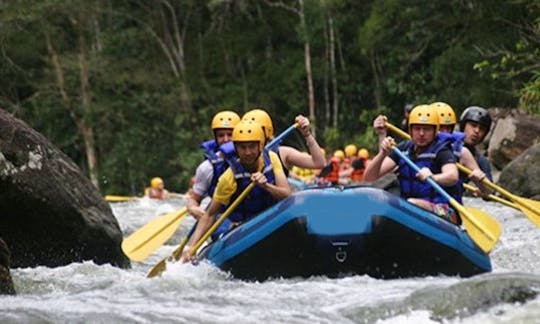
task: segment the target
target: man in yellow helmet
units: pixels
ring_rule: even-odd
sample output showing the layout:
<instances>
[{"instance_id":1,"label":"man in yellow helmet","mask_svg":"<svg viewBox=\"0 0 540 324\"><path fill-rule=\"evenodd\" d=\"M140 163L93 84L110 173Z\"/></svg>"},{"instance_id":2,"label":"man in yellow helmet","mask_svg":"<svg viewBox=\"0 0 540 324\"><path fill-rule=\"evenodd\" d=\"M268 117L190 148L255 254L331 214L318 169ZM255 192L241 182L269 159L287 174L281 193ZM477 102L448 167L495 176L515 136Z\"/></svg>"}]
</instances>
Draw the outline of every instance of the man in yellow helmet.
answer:
<instances>
[{"instance_id":1,"label":"man in yellow helmet","mask_svg":"<svg viewBox=\"0 0 540 324\"><path fill-rule=\"evenodd\" d=\"M282 162L285 169L285 173L288 174L288 170L295 166L302 168L313 169L318 169L322 168L326 165L326 161L325 157L322 153L319 145L311 132L310 120L302 115L297 115L294 122L298 123L298 128L304 137L309 153L299 151L293 147L281 145L274 150L278 155ZM262 125L265 132L266 140L269 141L273 139L274 135L274 129L272 120L268 113L262 109L258 108L245 113L242 119L255 121Z\"/></svg>"},{"instance_id":2,"label":"man in yellow helmet","mask_svg":"<svg viewBox=\"0 0 540 324\"><path fill-rule=\"evenodd\" d=\"M164 187L164 183L162 179L163 178L157 177L153 177L150 182L150 186L145 189L145 196L146 196L153 199L157 199L161 200L170 198L169 197L169 193Z\"/></svg>"},{"instance_id":3,"label":"man in yellow helmet","mask_svg":"<svg viewBox=\"0 0 540 324\"><path fill-rule=\"evenodd\" d=\"M197 168L192 187L188 192L186 196L186 206L190 214L198 219L204 214L204 209L199 205L205 196L212 196L216 187L218 179L228 167L227 156L231 154L228 150L225 145L231 141L233 129L240 120L240 116L236 113L230 110L226 110L216 113L211 122L211 127L213 132L214 138L201 144L201 148L205 151L204 155L205 159Z\"/></svg>"},{"instance_id":4,"label":"man in yellow helmet","mask_svg":"<svg viewBox=\"0 0 540 324\"><path fill-rule=\"evenodd\" d=\"M229 167L218 180L218 184L209 207L205 213L201 216L188 246L184 251L183 260L188 261L192 259L188 252L189 246L197 242L212 225L215 221L218 213L226 209L244 190L252 182L256 183L250 194L238 205L228 218L233 223L240 223L248 220L291 194L291 190L278 157L274 152L265 150L264 147L266 140L264 132L260 124L252 121L242 121L235 126L232 137L238 158L232 161Z\"/></svg>"},{"instance_id":5,"label":"man in yellow helmet","mask_svg":"<svg viewBox=\"0 0 540 324\"><path fill-rule=\"evenodd\" d=\"M438 136L439 122L437 114L427 104L414 107L410 114L408 122L411 139L400 143L397 148L404 152L421 169L418 173L404 162L391 148L395 145L394 138L386 137L380 143L380 150L368 165L364 173L364 180L371 182L388 173L393 171L397 168L399 172L398 178L400 183L401 196L411 202L443 218L456 224L460 223L457 213L449 206L448 201L429 185L425 180L430 177L445 189L447 193L454 197L457 201L461 203L461 194L456 185L458 181L458 171L455 157L450 147L450 142L442 139ZM386 116L378 116L373 123L379 134L385 131Z\"/></svg>"}]
</instances>

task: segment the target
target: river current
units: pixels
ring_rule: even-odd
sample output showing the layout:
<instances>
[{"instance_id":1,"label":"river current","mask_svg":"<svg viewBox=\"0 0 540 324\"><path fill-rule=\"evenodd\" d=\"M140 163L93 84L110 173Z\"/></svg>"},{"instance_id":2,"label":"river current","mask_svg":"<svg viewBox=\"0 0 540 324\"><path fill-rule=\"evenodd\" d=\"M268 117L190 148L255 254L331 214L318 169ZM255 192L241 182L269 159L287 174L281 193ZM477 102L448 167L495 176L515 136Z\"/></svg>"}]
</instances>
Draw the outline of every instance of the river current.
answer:
<instances>
[{"instance_id":1,"label":"river current","mask_svg":"<svg viewBox=\"0 0 540 324\"><path fill-rule=\"evenodd\" d=\"M0 323L236 323L499 323L540 323L540 228L535 227L521 212L499 204L466 197L465 205L478 207L492 215L502 223L503 231L499 242L491 254L493 272L469 278L449 277L442 276L389 280L379 280L364 276L354 276L337 279L321 277L270 280L263 282L242 282L206 263L197 265L175 263L169 265L161 277L147 279L146 274L159 260L171 254L177 244L193 225L193 218L186 218L171 241L142 263L133 263L132 269L120 269L107 265L97 265L92 262L76 263L56 268L37 267L11 270L18 294L14 296L0 296ZM157 202L144 199L132 202L111 204L125 237L158 215L181 208L185 204L182 198L165 202Z\"/></svg>"}]
</instances>

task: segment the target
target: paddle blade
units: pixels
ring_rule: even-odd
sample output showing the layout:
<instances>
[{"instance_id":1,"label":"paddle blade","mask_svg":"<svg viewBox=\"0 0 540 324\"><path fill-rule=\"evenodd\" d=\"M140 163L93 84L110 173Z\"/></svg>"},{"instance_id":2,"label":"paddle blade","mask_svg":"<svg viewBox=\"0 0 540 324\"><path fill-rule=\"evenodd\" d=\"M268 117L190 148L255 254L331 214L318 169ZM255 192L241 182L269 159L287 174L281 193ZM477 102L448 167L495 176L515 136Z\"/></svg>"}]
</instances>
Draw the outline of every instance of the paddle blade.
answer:
<instances>
[{"instance_id":1,"label":"paddle blade","mask_svg":"<svg viewBox=\"0 0 540 324\"><path fill-rule=\"evenodd\" d=\"M514 203L517 203L523 213L538 227L540 227L540 202L534 200L521 197L513 196Z\"/></svg>"},{"instance_id":2,"label":"paddle blade","mask_svg":"<svg viewBox=\"0 0 540 324\"><path fill-rule=\"evenodd\" d=\"M494 248L500 236L502 230L502 226L498 221L488 214L479 209L469 207L465 207L456 202L456 206L452 205L459 213L462 219L463 225L469 235L474 242L483 252L488 253Z\"/></svg>"},{"instance_id":3,"label":"paddle blade","mask_svg":"<svg viewBox=\"0 0 540 324\"><path fill-rule=\"evenodd\" d=\"M176 261L180 260L182 253L183 250L189 239L189 235L183 239L177 248L173 251L172 256L163 259L152 268L147 275L147 278L151 278L159 275L166 270L166 263L168 260L172 261Z\"/></svg>"},{"instance_id":4,"label":"paddle blade","mask_svg":"<svg viewBox=\"0 0 540 324\"><path fill-rule=\"evenodd\" d=\"M111 195L107 195L104 197L107 202L124 202L136 199L138 199L138 197L125 196Z\"/></svg>"},{"instance_id":5,"label":"paddle blade","mask_svg":"<svg viewBox=\"0 0 540 324\"><path fill-rule=\"evenodd\" d=\"M187 212L187 208L184 207L180 210L175 212L166 214L153 220L123 240L121 247L125 255L133 261L139 262L144 260L168 240L169 240L176 231Z\"/></svg>"}]
</instances>

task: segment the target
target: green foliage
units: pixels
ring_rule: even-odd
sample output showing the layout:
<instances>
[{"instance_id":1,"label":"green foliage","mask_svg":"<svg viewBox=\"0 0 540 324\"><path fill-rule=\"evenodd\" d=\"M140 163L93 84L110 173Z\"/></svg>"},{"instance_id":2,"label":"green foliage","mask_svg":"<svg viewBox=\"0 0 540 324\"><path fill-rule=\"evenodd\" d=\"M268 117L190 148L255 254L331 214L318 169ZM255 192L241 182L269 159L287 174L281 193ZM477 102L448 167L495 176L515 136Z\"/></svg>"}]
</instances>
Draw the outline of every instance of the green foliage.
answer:
<instances>
[{"instance_id":1,"label":"green foliage","mask_svg":"<svg viewBox=\"0 0 540 324\"><path fill-rule=\"evenodd\" d=\"M50 0L39 1L17 0L0 4L0 75L0 105L41 132L73 159L84 171L88 170L80 120L94 128L100 186L104 193L141 194L151 177L160 175L171 190L180 192L186 189L202 156L197 144L212 137L209 127L211 117L220 109L232 109L241 114L255 107L264 107L272 115L276 132L287 128L298 114L308 115L308 105L304 42L309 40L313 78L318 139L328 152L351 143L377 151L377 139L371 125L377 114L386 114L394 125L400 123L404 104L446 101L458 111L471 104L505 107L520 107L539 114L540 86L538 71L539 52L538 43L539 6L533 1L503 0L495 6L489 0L459 1L398 1L386 0L352 1L339 0L305 1L306 30L302 29L297 12L258 1L206 0L202 1ZM335 73L339 107L338 127L331 127L333 95L329 61L329 23L332 17L335 41ZM60 92L47 36L58 57L64 77L66 93L70 100L68 108ZM90 104L83 105L81 85L81 52L87 67ZM292 8L299 8L296 0L282 2ZM301 141L290 139L291 144L301 148Z\"/></svg>"}]
</instances>

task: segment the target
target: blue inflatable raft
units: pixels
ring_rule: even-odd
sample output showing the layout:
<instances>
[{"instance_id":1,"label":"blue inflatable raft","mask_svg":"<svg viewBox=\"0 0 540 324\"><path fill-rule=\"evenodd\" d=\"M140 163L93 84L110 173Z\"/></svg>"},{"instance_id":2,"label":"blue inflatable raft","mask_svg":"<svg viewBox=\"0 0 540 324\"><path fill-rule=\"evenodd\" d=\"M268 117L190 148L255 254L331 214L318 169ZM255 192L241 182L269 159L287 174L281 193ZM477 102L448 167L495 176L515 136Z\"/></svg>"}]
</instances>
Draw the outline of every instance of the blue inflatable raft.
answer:
<instances>
[{"instance_id":1,"label":"blue inflatable raft","mask_svg":"<svg viewBox=\"0 0 540 324\"><path fill-rule=\"evenodd\" d=\"M385 279L434 275L455 275L466 277L492 270L489 256L476 247L464 230L384 190L371 187L344 188L330 188L310 189L298 192L228 233L204 249L200 256L239 279L260 281L272 278L308 277L321 275L335 277L357 274L366 274L372 277Z\"/></svg>"}]
</instances>

